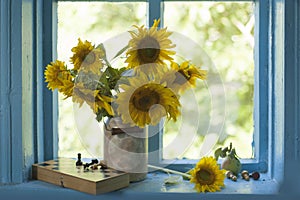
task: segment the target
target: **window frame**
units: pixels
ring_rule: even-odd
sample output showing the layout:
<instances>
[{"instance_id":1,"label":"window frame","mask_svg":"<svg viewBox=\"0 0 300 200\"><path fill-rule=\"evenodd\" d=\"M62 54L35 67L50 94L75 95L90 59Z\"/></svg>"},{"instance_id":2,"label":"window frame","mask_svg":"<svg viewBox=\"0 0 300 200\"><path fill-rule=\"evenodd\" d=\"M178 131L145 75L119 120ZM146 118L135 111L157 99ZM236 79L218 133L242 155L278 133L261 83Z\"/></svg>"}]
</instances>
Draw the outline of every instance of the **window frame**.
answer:
<instances>
[{"instance_id":1,"label":"window frame","mask_svg":"<svg viewBox=\"0 0 300 200\"><path fill-rule=\"evenodd\" d=\"M268 112L269 94L269 84L268 79L263 78L268 76L269 70L268 66L269 59L268 61L269 33L269 26L270 10L269 1L261 1L255 0L255 12L254 10L256 24L255 27L255 43L260 45L255 45L254 54L255 62L255 66L266 66L267 70L261 67L255 67L254 102L254 124L255 122L254 131L253 146L255 150L253 159L241 159L244 169L251 171L258 170L263 172L267 172L268 164L268 125L269 117ZM154 165L163 166L167 165L170 168L176 170L183 171L192 167L198 160L173 160L163 159L162 153L163 133L163 122L156 126L149 126L149 132L152 136L149 140L149 163ZM148 24L154 20L160 18L161 20L160 26L163 27L163 18L164 2L174 2L174 0L159 0L155 1L148 1Z\"/></svg>"},{"instance_id":2,"label":"window frame","mask_svg":"<svg viewBox=\"0 0 300 200\"><path fill-rule=\"evenodd\" d=\"M254 135L254 142L255 154L254 159L242 159L243 168L250 171L258 170L264 172L268 172L269 145L268 140L272 138L272 134L271 134L274 124L273 118L275 118L274 113L268 112L273 109L271 107L273 99L269 86L274 83L269 80L273 80L272 75L273 72L270 63L270 54L272 53L268 49L273 44L271 40L268 39L270 35L269 33L273 27L270 26L270 19L273 19L274 12L272 13L271 8L278 2L263 1L255 0L255 19L256 23L255 32L255 43L260 45L255 45L255 66L261 66L259 67L255 67L255 91L254 100L256 104L254 110L254 120L255 124ZM168 164L168 167L181 171L192 166L198 160L162 160L162 135L163 135L161 122L158 126L149 126L149 132L153 135L149 140L149 163L156 165L164 165ZM154 19L161 19L160 27L163 27L163 18L164 2L175 0L149 0L147 6L147 21L149 26ZM269 77L271 79L266 79L265 77ZM150 153L154 151L154 154Z\"/></svg>"},{"instance_id":3,"label":"window frame","mask_svg":"<svg viewBox=\"0 0 300 200\"><path fill-rule=\"evenodd\" d=\"M55 118L55 94L45 88L45 84L41 79L42 75L41 64L44 66L56 57L53 53L55 37L55 32L50 25L56 23L55 15L56 1L29 0L25 1L9 0L0 2L0 22L1 30L8 30L0 32L0 57L0 106L0 160L1 164L0 173L0 184L19 183L27 181L30 173L31 165L35 162L53 158L57 149L57 137L52 133L56 131ZM257 59L265 65L259 69L266 73L268 77L259 77L266 81L268 89L267 103L266 113L255 113L256 117L267 118L264 125L268 133L258 140L266 140L267 146L258 146L263 150L264 155L258 158L267 163L268 175L278 183L289 186L297 180L294 170L296 165L299 170L300 156L300 133L299 129L300 75L298 56L300 52L300 15L299 10L300 2L292 0L275 0L261 1L255 0L258 4L266 6L268 18L262 18L268 21L266 40L264 45L270 50L267 54L256 53ZM299 194L298 188L282 188L283 194ZM261 17L266 16L265 9L255 13ZM228 195L229 200L235 197L240 200L241 195L235 196Z\"/></svg>"},{"instance_id":4,"label":"window frame","mask_svg":"<svg viewBox=\"0 0 300 200\"><path fill-rule=\"evenodd\" d=\"M31 167L33 163L39 162L57 157L57 147L58 143L57 134L57 97L57 93L48 90L44 81L44 69L40 66L45 66L55 58L55 52L51 50L56 49L56 34L52 28L56 20L56 1L29 0L25 1L11 0L0 1L1 16L0 14L1 30L0 37L0 43L1 49L0 54L1 58L0 63L1 78L0 89L0 121L1 125L0 130L0 160L3 164L0 170L0 184L21 183L31 178Z\"/></svg>"},{"instance_id":5,"label":"window frame","mask_svg":"<svg viewBox=\"0 0 300 200\"><path fill-rule=\"evenodd\" d=\"M255 124L253 143L255 154L253 159L241 159L244 168L251 171L256 170L266 172L268 165L268 150L264 151L259 150L268 148L268 101L269 101L268 94L268 80L263 78L268 76L268 71L259 67L259 70L255 70L255 83L260 83L255 85L255 96L254 94L255 101L259 106L255 105L254 114L254 120ZM175 160L163 159L163 154L162 150L163 142L163 122L162 122L156 126L149 126L148 131L151 136L148 141L148 153L149 151L148 159L150 164L158 166L168 166L168 168L175 169L181 171L188 168L190 168L199 160ZM256 0L251 2L256 3L255 10L255 20L258 21L262 18L262 23L260 23L255 28L255 43L260 45L255 47L255 66L268 66L268 51L267 49L269 45L268 37L269 29L269 1L260 1ZM152 24L153 20L160 18L161 20L159 27L163 27L164 22L163 21L164 2L175 2L180 0L151 0L147 1L143 0L110 0L108 2L147 2L147 25ZM243 2L241 1L249 2L249 0L238 0L238 2ZM192 0L196 2L206 1L204 0ZM87 0L77 0L75 1L83 2ZM58 0L64 2L71 0ZM235 0L222 0L225 1L237 1ZM261 117L262 113L267 116ZM254 134L264 132L265 134ZM108 0L103 0L103 2L107 2Z\"/></svg>"}]
</instances>

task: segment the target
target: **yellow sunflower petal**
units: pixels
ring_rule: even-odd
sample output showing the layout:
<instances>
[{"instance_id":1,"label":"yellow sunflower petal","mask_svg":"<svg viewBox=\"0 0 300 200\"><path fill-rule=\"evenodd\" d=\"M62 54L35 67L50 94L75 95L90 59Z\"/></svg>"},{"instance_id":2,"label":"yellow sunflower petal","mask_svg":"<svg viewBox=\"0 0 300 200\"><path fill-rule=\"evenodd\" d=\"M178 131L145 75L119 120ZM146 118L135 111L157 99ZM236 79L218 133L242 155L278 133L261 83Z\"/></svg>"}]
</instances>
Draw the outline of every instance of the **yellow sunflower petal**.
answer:
<instances>
[{"instance_id":1,"label":"yellow sunflower petal","mask_svg":"<svg viewBox=\"0 0 300 200\"><path fill-rule=\"evenodd\" d=\"M186 61L180 64L180 65L174 62L171 63L171 69L175 71L175 75L176 77L172 83L169 82L169 87L174 88L180 93L191 87L195 87L196 85L196 80L198 79L205 80L207 75L207 71L205 70L203 70L190 63L189 61Z\"/></svg>"}]
</instances>

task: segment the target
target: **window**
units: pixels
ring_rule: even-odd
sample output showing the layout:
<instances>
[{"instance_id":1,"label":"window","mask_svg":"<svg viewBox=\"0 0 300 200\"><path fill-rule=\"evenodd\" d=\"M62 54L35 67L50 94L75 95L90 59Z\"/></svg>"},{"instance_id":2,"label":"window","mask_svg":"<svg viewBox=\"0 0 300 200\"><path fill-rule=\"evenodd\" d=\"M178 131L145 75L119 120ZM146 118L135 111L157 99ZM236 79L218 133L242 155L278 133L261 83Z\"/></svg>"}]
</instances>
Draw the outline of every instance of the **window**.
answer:
<instances>
[{"instance_id":1,"label":"window","mask_svg":"<svg viewBox=\"0 0 300 200\"><path fill-rule=\"evenodd\" d=\"M192 90L193 94L185 95L181 97L184 106L190 104L192 104L184 109L188 113L183 123L179 121L174 124L168 122L165 126L165 131L163 135L163 158L171 159L184 157L190 159L196 159L208 153L212 154L215 149L220 146L228 146L231 141L237 150L239 157L244 158L253 158L252 150L253 132L253 106L254 62L253 54L254 50L254 3L250 1L239 2L229 1L224 2L220 1L216 2L177 2L169 1L164 3L164 23L173 31L178 34L182 34L198 45L198 47L189 47L187 41L177 44L186 48L182 50L178 49L179 53L183 53L183 57L190 56L187 58L199 63L202 58L203 65L208 67L209 71L209 79L205 82L199 81L197 87ZM187 149L181 148L182 139L178 139L176 144L173 138L180 137L187 139L189 133L195 135L195 139L191 140L192 144L185 147ZM197 48L203 48L212 63L205 62L205 55L201 55ZM195 99L195 106L192 106L193 99ZM172 13L176 13L177 17L175 19Z\"/></svg>"},{"instance_id":2,"label":"window","mask_svg":"<svg viewBox=\"0 0 300 200\"><path fill-rule=\"evenodd\" d=\"M246 36L236 35L230 33L228 37L232 37L229 40L235 39L236 41L238 37L244 37L244 41L249 43L243 46L235 47L235 49L245 49L246 53L242 55L248 59L241 59L235 62L243 66L247 66L241 71L246 78L250 77L250 81L249 79L238 82L234 85L240 84L247 83L248 90L247 95L240 95L244 100L245 104L241 106L248 107L248 109L243 109L244 112L240 112L245 116L239 119L240 127L236 124L231 123L227 123L227 126L230 125L227 129L226 133L230 130L235 133L243 134L243 136L238 136L238 138L245 138L242 142L238 140L236 143L242 154L241 158L253 158L252 149L254 147L253 138L253 100L253 71L254 67L253 58L253 49L254 21L254 3L249 1L235 3L229 2L224 2L184 2L184 5L187 10L191 10L192 8L202 9L202 12L206 10L214 8L211 12L220 12L220 14L215 16L222 16L222 10L226 13L230 13L230 7L235 5L235 9L242 8L237 10L243 10L247 13L238 14L244 16L243 23L244 29L246 29L246 23L248 29L244 31ZM97 14L93 14L93 10L94 9L90 9L90 14L89 21L93 24L91 27L92 30L86 31L77 35L74 37L71 36L79 29L75 26L70 25L72 23L66 23L64 20L72 21L71 13L78 12L74 15L73 20L78 23L81 17L80 11L84 11L88 7L87 5L90 4L90 6L96 8L95 4L99 6L99 8L94 10L99 10L103 7L113 5L116 9L120 4L124 9L124 3L109 2L88 2L90 3L82 2L69 2L61 1L58 5L58 15L59 21L58 26L59 34L64 35L60 32L68 32L66 39L60 39L60 35L58 36L59 52L59 56L63 52L70 52L71 47L75 44L77 39L79 35L84 37L91 38L92 42L96 41L100 42L106 40L103 38L92 38L93 32L99 32L101 25L108 28L102 31L104 32L109 32L109 27L105 25L105 20L96 24L94 19ZM71 103L65 100L59 101L61 105L69 105L68 111L61 110L60 114L70 112L69 118L65 116L59 119L59 129L66 134L58 134L61 136L60 140L60 146L65 148L69 148L71 150L63 149L59 150L60 155L65 156L69 156L74 157L77 151L81 152L85 155L96 156L101 157L101 138L97 134L97 128L95 128L95 124L90 126L94 130L88 130L87 127L78 129L78 125L71 124L71 122L77 123L78 121L72 119L73 116L71 111L73 110ZM201 146L204 137L198 137L197 135L198 141L194 141L193 148L193 152L188 152L188 156L182 155L183 152L193 140L194 133L192 134L191 139L188 143L190 143L182 147L179 153L176 153L176 157L172 155L172 151L174 151L178 145L171 145L171 148L164 148L163 152L159 151L156 151L158 146L163 145L160 147L167 147L171 137L171 143L175 136L169 133L169 129L175 124L168 122L166 128L164 129L165 133L163 134L158 134L150 139L153 146L150 145L150 151L154 151L153 158L151 158L154 163L161 163L160 158L166 159L171 159L178 158L177 156L184 156L188 158L196 159L200 157L199 152L195 153ZM172 11L178 13L178 19L184 17L180 17L181 15L184 16L184 12L177 12L181 7L182 2L167 1L163 3L155 2L150 2L148 6L149 10L149 15L147 20L146 19L146 2L137 2L129 3L129 5L139 5L138 10L131 10L131 13L135 13L140 16L140 22L135 24L141 24L145 21L151 21L149 20L151 13L156 13L157 18L161 18L164 23L168 26L171 31L179 32L182 27L178 28L179 22L168 17ZM201 96L196 98L201 100L206 99L206 102L202 103L202 110L210 103L211 99L209 95L209 91L206 89L201 91ZM114 34L118 34L118 31L122 31L127 30L130 25L137 21L132 20L128 20L127 25L124 25L124 28L117 30ZM202 134L205 134L208 129L209 125L209 116L207 121L203 120L201 122L205 124L200 127L205 129ZM251 163L250 165L259 163L257 154L254 159L248 160L244 163ZM229 110L228 107L226 112L233 111L225 116L232 116L230 117L236 116L237 111L231 108ZM74 136L78 139L73 141L66 129L69 129ZM195 28L195 22L185 23L184 29L190 30L187 28L190 23ZM150 130L154 132L161 129L156 127L150 127ZM237 101L236 96L237 95L227 95L234 98L230 101ZM211 51L210 53L215 55L214 59L218 58L216 51ZM212 146L213 146L216 139L214 139L211 143L210 147L207 151L211 150ZM60 59L67 60L71 56L66 54L66 57ZM226 128L219 128L218 137L222 131ZM231 26L231 28L227 28L228 32L236 27ZM90 137L83 137L84 132L88 134ZM175 133L180 127L180 123L177 123L177 127ZM234 58L226 60L228 62L233 62ZM211 26L207 21L206 23L206 28ZM196 33L198 31L200 35L201 31L198 30L191 30ZM229 64L227 64L223 71L228 69ZM191 39L195 40L200 37L195 36ZM220 60L217 65L224 65ZM236 18L231 21L237 20L237 16L233 16L231 17ZM260 90L261 93L268 92L265 90ZM233 103L228 103L225 105L236 105ZM227 46L232 46L236 43L231 43ZM205 88L205 85L202 85L198 88ZM228 145L229 141L233 139L231 138L226 141ZM83 148L78 149L81 145L83 142ZM64 11L64 7L68 7L68 10ZM185 17L187 21L192 20L187 17ZM115 23L119 23L117 19L114 19ZM266 163L262 164L266 170ZM232 82L228 82L227 88L229 84L233 85ZM226 134L223 133L223 138L226 138ZM103 14L106 18L110 15ZM229 77L231 72L226 72ZM245 123L241 123L244 121L248 122L246 126ZM206 115L209 115L209 111L206 111ZM94 115L90 115L91 121ZM197 18L193 19L199 23ZM69 43L72 37L73 42ZM236 70L233 70L236 66L231 69L233 72ZM235 126L241 129L234 129ZM96 31L95 31L95 27L99 27ZM267 30L263 32L267 35ZM104 35L110 35L105 33L101 33ZM69 41L67 46L65 41ZM258 146L253 149L258 150ZM87 22L84 26L88 27ZM72 10L72 4L75 5ZM79 17L78 19L74 18L75 16ZM242 24L242 21L239 21L240 25ZM228 93L230 89L226 88ZM74 152L74 146L77 148ZM82 26L81 33L84 29ZM75 135L74 132L80 133ZM218 47L217 43L214 47ZM256 62L256 66L260 65ZM77 130L73 129L77 126ZM169 163L168 160L163 161ZM224 108L223 107L218 109L220 110ZM69 25L63 26L65 24L69 24ZM224 27L222 31L226 30ZM239 91L244 92L243 89ZM258 43L259 37L256 42ZM239 29L238 32L242 32ZM263 38L263 35L259 36ZM267 40L263 42L267 43ZM258 52L258 46L256 50ZM235 57L241 57L241 55ZM225 115L223 112L221 115ZM127 7L124 11L126 12ZM241 52L240 50L238 51L235 52ZM85 151L87 148L88 152ZM97 21L102 21L98 19ZM248 97L250 99L245 99ZM91 134L93 132L96 134ZM199 94L199 91L196 92ZM86 5L86 7L82 6ZM192 10L194 12L196 10ZM194 15L190 15L191 17ZM225 18L221 18L224 20ZM158 7L160 10L159 12Z\"/></svg>"},{"instance_id":3,"label":"window","mask_svg":"<svg viewBox=\"0 0 300 200\"><path fill-rule=\"evenodd\" d=\"M252 140L251 135L244 139L249 141L248 146L249 149L254 148L254 155L247 155L243 158L251 157L254 159L243 159L243 167L250 170L259 169L263 171L267 170L267 156L266 151L262 151L262 146L265 150L268 146L267 144L268 134L268 129L265 125L266 119L259 117L260 113L267 113L268 97L268 83L263 81L267 74L267 70L262 70L259 66L263 65L268 61L259 56L268 54L268 40L265 39L268 38L268 21L261 20L260 16L262 12L264 12L266 17L268 18L268 13L263 11L264 9L268 7L268 2L264 2L262 3L258 1L253 2L247 1L232 4L232 6L244 5L249 7L255 4L255 9L253 12L255 16L251 19L251 15L248 19L250 23L249 24L251 27L251 20L258 21L260 22L255 25L255 33L252 32L251 28L249 33L255 35L255 41L250 39L250 46L256 43L254 51L255 63L252 64L256 66L255 75L255 92L254 96L256 105L254 110L253 117L255 120L254 130L250 127L248 131L255 133ZM209 1L203 2L185 2L184 6L181 2L165 1L164 4L164 22L176 30L182 31L183 27L176 26L176 19L168 18L167 13L175 13L179 16L177 20L183 20L187 15L183 14L184 17L180 17L180 12L175 12L176 6L183 10L187 7L195 7L199 4L205 5L207 6L214 3ZM171 160L161 160L163 153L159 151L150 161L156 164L166 164L174 163L168 166L171 168L182 169L189 166L188 161L184 160L176 160L175 162ZM150 151L155 151L161 144L161 138L166 139L167 136L161 133L150 139L153 145ZM253 125L251 121L251 110L250 108L249 120L251 125ZM219 7L220 11L225 8ZM163 16L161 11L159 16ZM249 65L251 67L251 57ZM215 5L219 5L216 2ZM197 21L201 20L193 19ZM249 56L252 57L251 53Z\"/></svg>"},{"instance_id":4,"label":"window","mask_svg":"<svg viewBox=\"0 0 300 200\"><path fill-rule=\"evenodd\" d=\"M145 24L146 20L146 2L65 2L63 1L58 3L58 47L57 45L59 59L66 61L72 56L71 48L77 45L77 39L87 40L95 44L112 44L108 41L114 38L124 33L133 23L138 24ZM103 131L101 130L104 124L96 122L94 113L92 113L89 107L84 104L80 109L73 103L71 98L65 99L63 95L59 95L59 108L60 112L59 119L59 156L64 157L76 157L77 152L81 152L84 157L95 157L99 158L103 157ZM84 120L81 116L85 113Z\"/></svg>"},{"instance_id":5,"label":"window","mask_svg":"<svg viewBox=\"0 0 300 200\"><path fill-rule=\"evenodd\" d=\"M55 57L52 52L55 48L56 40L51 24L55 22L56 1L0 1L0 22L1 30L8 30L0 32L0 125L0 159L1 163L0 178L0 183L18 183L26 181L29 175L31 164L37 161L46 160L56 156L57 150L57 142L55 136L56 127L53 119L56 95L47 90L42 80L42 71L39 67L48 63ZM256 162L243 164L250 169L268 170L267 176L281 184L283 193L276 195L258 195L257 198L270 199L276 197L280 198L299 197L299 192L293 186L299 186L294 182L299 179L295 170L299 168L300 152L299 111L299 72L298 68L299 42L299 2L287 0L271 0L267 1L255 1L256 5L255 15L258 20L258 28L255 33L256 38L260 38L259 47L255 52L255 60L259 65L259 69L255 72L256 82L263 82L256 91L269 91L265 94L256 96L254 101L259 103L254 114L260 125L253 128L260 133L256 139L255 147L260 151ZM36 188L28 187L23 183L16 191L14 186L0 187L2 198L12 194L25 196L37 191L37 197L42 197L45 193ZM226 194L221 194L228 198L235 199L248 198L249 196ZM47 194L57 195L56 190L45 185ZM176 193L176 197L181 198L185 195L195 198L194 194L180 194ZM220 194L210 194L207 198L218 198ZM247 185L247 189L251 189L254 185ZM149 6L155 6L152 0ZM159 17L155 15L151 19ZM246 190L238 190L242 193Z\"/></svg>"},{"instance_id":6,"label":"window","mask_svg":"<svg viewBox=\"0 0 300 200\"><path fill-rule=\"evenodd\" d=\"M252 157L253 109L253 35L254 27L253 2L183 2L168 1L163 3L150 3L155 6L164 6L163 12L158 16L175 36L182 37L189 35L190 42L204 48L210 51L208 57L214 56L211 61L215 63L217 67L216 71L223 70L218 74L212 71L215 77L222 75L223 83L218 79L219 83L211 83L216 80L210 80L208 87L200 80L196 89L188 92L196 101L205 102L200 106L196 105L200 111L196 114L205 116L198 120L201 124L197 135L193 131L183 130L195 126L196 132L198 124L191 120L185 120L184 126L181 127L181 120L176 123L169 122L164 125L162 137L163 159L172 159L184 156L190 159L198 159L201 146L204 138L211 144L206 151L211 150L219 136L224 141L227 137L227 132L239 133L235 142L234 136L226 141L232 140L239 151L241 158L248 158ZM66 60L72 55L67 53L77 42L77 38L88 39L96 44L123 31L127 31L132 24L144 24L146 20L146 2L71 2L59 1L58 6L58 51L59 59ZM79 121L73 108L71 100L64 100L62 96L59 102L61 108L59 122L60 138L59 155L75 157L77 151L84 152L83 155L101 157L102 147L97 124L88 123L82 128L78 126ZM225 112L224 104L220 103L215 110L218 116L208 117L213 113L209 105L212 104L212 99L225 100L224 90L220 97L216 97L213 87L219 87L221 91L226 80L227 101L226 106L233 105L226 109L226 117L231 119L226 120L226 132L223 125L224 120L218 123L219 127L215 126L213 131L211 127L216 118L225 118ZM174 144L174 137L179 141L181 136L177 133L180 128L184 136L191 132L186 145ZM121 17L111 19L118 12L127 19L125 24ZM209 131L218 132L215 137L204 136ZM187 149L194 140L193 136L197 138L188 152L183 156L183 151ZM195 60L196 55L191 48L188 56ZM214 32L215 38L205 38L210 32ZM219 20L227 21L227 26L220 25ZM86 121L93 121L94 115L90 114ZM177 13L178 17L174 20L171 13ZM184 95L186 104L190 103L189 98ZM156 9L149 9L149 14L154 13ZM213 22L209 21L208 16L214 17ZM243 116L238 117L239 109ZM227 35L217 40L220 35ZM228 16L221 18L226 12ZM206 66L212 70L214 66ZM239 22L240 15L244 18ZM189 50L189 47L179 44L184 47ZM229 91L236 91L230 95ZM215 138L211 142L208 138ZM230 14L239 11L236 15ZM203 40L210 41L204 44ZM243 80L238 77L244 76ZM104 12L111 9L111 12ZM222 49L226 47L227 43L227 50ZM244 96L238 93L245 93ZM174 126L173 131L169 130ZM79 26L74 26L75 22ZM213 27L208 31L208 27ZM247 89L242 90L242 86ZM226 54L222 52L231 52Z\"/></svg>"}]
</instances>

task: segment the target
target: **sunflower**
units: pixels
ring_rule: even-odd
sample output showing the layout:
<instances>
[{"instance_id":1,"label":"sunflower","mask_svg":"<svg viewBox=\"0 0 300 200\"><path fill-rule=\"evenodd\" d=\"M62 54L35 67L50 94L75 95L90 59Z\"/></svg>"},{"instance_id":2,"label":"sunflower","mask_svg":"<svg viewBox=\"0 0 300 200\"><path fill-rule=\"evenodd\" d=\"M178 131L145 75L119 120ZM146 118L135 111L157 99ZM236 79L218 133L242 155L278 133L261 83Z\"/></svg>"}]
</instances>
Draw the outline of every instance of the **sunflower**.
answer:
<instances>
[{"instance_id":1,"label":"sunflower","mask_svg":"<svg viewBox=\"0 0 300 200\"><path fill-rule=\"evenodd\" d=\"M112 102L112 98L101 94L99 90L91 89L85 87L83 83L77 83L74 88L73 97L73 102L79 103L80 107L81 107L84 102L88 104L92 109L94 113L96 113L100 111L101 109L105 109L108 114L112 116L113 115L113 111L111 106L110 103Z\"/></svg>"},{"instance_id":2,"label":"sunflower","mask_svg":"<svg viewBox=\"0 0 300 200\"><path fill-rule=\"evenodd\" d=\"M148 124L155 125L159 122L161 118L166 116L168 119L172 119L176 121L177 117L180 113L179 110L180 104L177 96L170 89L165 87L164 85L160 84L159 80L149 80L149 77L143 73L141 73L137 76L128 78L129 84L121 84L120 87L123 91L118 96L115 101L117 105L117 111L121 117L124 123L126 123L143 127Z\"/></svg>"},{"instance_id":3,"label":"sunflower","mask_svg":"<svg viewBox=\"0 0 300 200\"><path fill-rule=\"evenodd\" d=\"M67 98L71 96L72 96L74 87L74 82L71 80L67 79L63 81L63 85L59 90L59 92L63 93L66 97Z\"/></svg>"},{"instance_id":4,"label":"sunflower","mask_svg":"<svg viewBox=\"0 0 300 200\"><path fill-rule=\"evenodd\" d=\"M212 157L203 157L196 165L194 169L192 169L190 173L191 177L190 181L191 183L195 183L195 189L199 192L211 192L220 191L222 186L224 188L225 170L221 170L217 164L216 160Z\"/></svg>"},{"instance_id":5,"label":"sunflower","mask_svg":"<svg viewBox=\"0 0 300 200\"><path fill-rule=\"evenodd\" d=\"M158 20L154 20L154 24L149 30L143 26L140 27L136 26L138 32L130 31L129 32L132 38L128 43L129 48L126 53L127 57L128 58L124 61L128 64L127 68L131 69L132 68L136 68L142 66L143 70L147 73L147 68L158 68L156 67L162 68L165 64L165 60L170 61L174 59L170 56L175 54L175 52L168 49L174 48L175 46L168 37L173 33L167 31L165 28L158 30L158 26L160 19ZM162 71L161 70L157 70L154 73Z\"/></svg>"},{"instance_id":6,"label":"sunflower","mask_svg":"<svg viewBox=\"0 0 300 200\"><path fill-rule=\"evenodd\" d=\"M58 91L63 93L66 97L70 97L72 94L74 85L73 81L73 77L70 72L67 68L64 62L57 60L55 62L51 62L50 64L46 66L46 69L44 73L45 77L45 82L49 83L48 84L47 87L52 90L57 89L58 89Z\"/></svg>"},{"instance_id":7,"label":"sunflower","mask_svg":"<svg viewBox=\"0 0 300 200\"><path fill-rule=\"evenodd\" d=\"M88 41L82 42L81 39L78 39L78 45L72 48L71 51L73 52L73 56L70 59L74 66L74 70L77 71L80 69L93 72L93 73L98 74L103 66L103 64L101 60L102 57L103 59L104 53L102 49L96 48Z\"/></svg>"},{"instance_id":8,"label":"sunflower","mask_svg":"<svg viewBox=\"0 0 300 200\"><path fill-rule=\"evenodd\" d=\"M195 87L196 85L196 80L199 79L204 80L206 79L207 71L198 68L194 65L189 62L190 61L186 61L180 64L180 65L172 61L171 68L176 71L175 77L176 75L176 77L173 83L174 84L173 87L177 87L174 85L177 85L180 89L178 90L183 91L190 87Z\"/></svg>"}]
</instances>

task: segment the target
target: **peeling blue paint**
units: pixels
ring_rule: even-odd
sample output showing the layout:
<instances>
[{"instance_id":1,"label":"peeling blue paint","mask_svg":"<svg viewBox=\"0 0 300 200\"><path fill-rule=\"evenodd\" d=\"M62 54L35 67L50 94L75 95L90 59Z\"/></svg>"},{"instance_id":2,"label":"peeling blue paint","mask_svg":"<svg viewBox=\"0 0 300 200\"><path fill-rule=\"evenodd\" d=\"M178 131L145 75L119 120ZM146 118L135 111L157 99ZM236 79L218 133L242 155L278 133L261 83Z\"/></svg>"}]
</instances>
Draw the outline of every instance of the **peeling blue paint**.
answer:
<instances>
[{"instance_id":1,"label":"peeling blue paint","mask_svg":"<svg viewBox=\"0 0 300 200\"><path fill-rule=\"evenodd\" d=\"M53 58L53 51L52 46L44 46L53 43L52 30L52 26L41 21L37 21L36 10L42 13L41 20L50 19L51 25L54 18L52 12L53 10L48 7L55 8L55 1L15 0L5 0L0 3L1 16L0 20L1 22L0 43L1 49L0 54L1 58L0 77L0 103L1 107L0 124L0 161L1 165L0 170L0 182L5 183L20 183L26 181L30 175L31 166L37 159L36 145L40 149L39 153L43 160L53 158L57 153L57 129L55 125L57 121L54 115L58 113L52 111L54 102L52 98L54 95L43 86L46 92L42 93L36 93L34 86L36 83L36 67L41 67L34 64L39 60L42 63L49 63ZM45 56L37 55L37 49L35 43L37 39L36 35L45 35L42 38L41 46ZM38 124L47 124L46 128L37 133L37 120L41 123ZM35 114L35 108L39 109L41 114L38 119ZM35 26L42 26L38 33L34 31ZM36 104L37 99L45 99L38 105ZM38 143L36 138L41 138L44 140ZM51 14L47 15L47 11L51 10ZM38 3L42 7L37 7ZM49 109L48 114L46 108Z\"/></svg>"}]
</instances>

